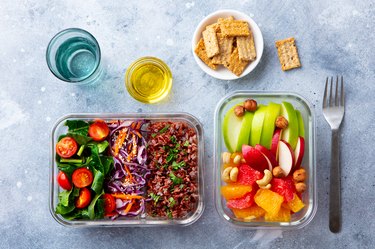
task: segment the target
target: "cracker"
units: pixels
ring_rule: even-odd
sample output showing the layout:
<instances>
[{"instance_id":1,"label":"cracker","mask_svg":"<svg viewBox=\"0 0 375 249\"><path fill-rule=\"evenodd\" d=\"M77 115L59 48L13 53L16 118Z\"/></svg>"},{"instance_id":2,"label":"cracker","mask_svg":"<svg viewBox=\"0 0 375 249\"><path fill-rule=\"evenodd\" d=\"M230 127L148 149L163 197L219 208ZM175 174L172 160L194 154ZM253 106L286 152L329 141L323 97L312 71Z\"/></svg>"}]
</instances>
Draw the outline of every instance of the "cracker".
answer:
<instances>
[{"instance_id":1,"label":"cracker","mask_svg":"<svg viewBox=\"0 0 375 249\"><path fill-rule=\"evenodd\" d=\"M229 63L225 64L224 66L234 73L235 75L240 76L245 69L249 62L247 61L240 60L238 52L238 48L235 48L230 57Z\"/></svg>"},{"instance_id":2,"label":"cracker","mask_svg":"<svg viewBox=\"0 0 375 249\"><path fill-rule=\"evenodd\" d=\"M197 55L206 65L215 70L216 70L217 66L211 62L213 61L207 57L206 51L203 39L201 38L195 48L195 50L194 50Z\"/></svg>"},{"instance_id":3,"label":"cracker","mask_svg":"<svg viewBox=\"0 0 375 249\"><path fill-rule=\"evenodd\" d=\"M284 40L280 40L275 42L278 53L278 55L283 72L284 71L292 69L301 67L301 66L296 45L295 43L295 39L292 37Z\"/></svg>"},{"instance_id":4,"label":"cracker","mask_svg":"<svg viewBox=\"0 0 375 249\"><path fill-rule=\"evenodd\" d=\"M232 37L233 36L246 36L250 35L250 31L248 23L244 21L238 20L225 20L221 22L220 23L220 28L223 35Z\"/></svg>"},{"instance_id":5,"label":"cracker","mask_svg":"<svg viewBox=\"0 0 375 249\"><path fill-rule=\"evenodd\" d=\"M243 36L239 37L236 38L236 43L238 48L239 58L242 60L250 61L254 61L256 58L256 51L253 36L251 32L251 35L247 36Z\"/></svg>"},{"instance_id":6,"label":"cracker","mask_svg":"<svg viewBox=\"0 0 375 249\"><path fill-rule=\"evenodd\" d=\"M220 53L212 58L212 63L217 64L224 64L229 62L232 51L233 46L233 42L234 38L232 37L226 37L224 36L220 33L217 34L219 45Z\"/></svg>"},{"instance_id":7,"label":"cracker","mask_svg":"<svg viewBox=\"0 0 375 249\"><path fill-rule=\"evenodd\" d=\"M220 52L217 38L216 33L214 27L209 27L204 31L202 33L203 39L206 50L206 51L208 58L211 58L216 55Z\"/></svg>"},{"instance_id":8,"label":"cracker","mask_svg":"<svg viewBox=\"0 0 375 249\"><path fill-rule=\"evenodd\" d=\"M233 21L234 19L234 17L232 16L230 16L226 18L218 18L218 22L220 25L221 22L228 21Z\"/></svg>"},{"instance_id":9,"label":"cracker","mask_svg":"<svg viewBox=\"0 0 375 249\"><path fill-rule=\"evenodd\" d=\"M214 29L216 33L220 33L220 24L218 23L214 23L212 24L207 26L206 29L211 28L211 27L214 28Z\"/></svg>"}]
</instances>

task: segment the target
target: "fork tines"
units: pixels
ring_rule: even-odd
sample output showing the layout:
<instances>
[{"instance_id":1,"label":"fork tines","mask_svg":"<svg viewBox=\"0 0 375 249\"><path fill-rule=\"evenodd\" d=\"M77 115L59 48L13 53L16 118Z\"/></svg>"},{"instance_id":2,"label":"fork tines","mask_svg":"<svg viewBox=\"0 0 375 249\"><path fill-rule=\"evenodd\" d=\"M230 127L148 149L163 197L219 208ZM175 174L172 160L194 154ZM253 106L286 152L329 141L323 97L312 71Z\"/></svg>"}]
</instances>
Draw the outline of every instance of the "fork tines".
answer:
<instances>
[{"instance_id":1,"label":"fork tines","mask_svg":"<svg viewBox=\"0 0 375 249\"><path fill-rule=\"evenodd\" d=\"M332 107L335 106L344 106L345 103L344 102L345 96L344 91L343 80L343 76L341 76L341 86L340 95L339 93L339 76L336 77L335 93L333 98L332 94L333 96L333 78L335 77L331 77L330 84L329 100L328 98L327 100L328 87L329 81L329 77L326 78L326 82L325 87L323 102L323 108L327 107L328 106Z\"/></svg>"}]
</instances>

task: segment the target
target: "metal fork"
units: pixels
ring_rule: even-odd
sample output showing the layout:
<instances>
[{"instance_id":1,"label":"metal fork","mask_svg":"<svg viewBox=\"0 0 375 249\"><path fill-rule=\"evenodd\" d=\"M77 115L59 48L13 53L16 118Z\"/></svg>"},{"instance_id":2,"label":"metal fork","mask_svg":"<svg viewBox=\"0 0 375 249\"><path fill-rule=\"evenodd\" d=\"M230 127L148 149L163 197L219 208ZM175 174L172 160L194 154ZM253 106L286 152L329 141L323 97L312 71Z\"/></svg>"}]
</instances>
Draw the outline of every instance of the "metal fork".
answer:
<instances>
[{"instance_id":1,"label":"metal fork","mask_svg":"<svg viewBox=\"0 0 375 249\"><path fill-rule=\"evenodd\" d=\"M332 130L331 153L330 184L329 209L329 227L332 233L338 233L341 229L341 180L340 167L339 130L345 113L344 104L345 98L343 80L343 76L341 76L340 94L339 91L339 78L337 75L336 80L335 92L333 92L334 79L331 76L330 83L330 89L328 89L329 81L329 76L326 80L323 102L323 114L326 120L329 124Z\"/></svg>"}]
</instances>

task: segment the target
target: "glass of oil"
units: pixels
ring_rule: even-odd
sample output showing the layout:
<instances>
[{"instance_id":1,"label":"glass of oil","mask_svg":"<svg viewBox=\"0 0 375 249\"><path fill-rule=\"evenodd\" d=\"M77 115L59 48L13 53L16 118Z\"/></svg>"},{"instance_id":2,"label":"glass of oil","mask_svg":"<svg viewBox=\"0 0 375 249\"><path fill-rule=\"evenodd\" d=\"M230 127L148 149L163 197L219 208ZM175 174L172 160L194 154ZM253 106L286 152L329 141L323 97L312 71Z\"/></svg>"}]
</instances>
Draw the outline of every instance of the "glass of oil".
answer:
<instances>
[{"instance_id":1,"label":"glass of oil","mask_svg":"<svg viewBox=\"0 0 375 249\"><path fill-rule=\"evenodd\" d=\"M164 98L168 95L171 89L172 85L172 74L168 66L161 60L157 58L153 57L142 57L134 62L130 65L126 72L125 80L125 84L128 91L131 96L137 100L144 103L154 103L158 102Z\"/></svg>"},{"instance_id":2,"label":"glass of oil","mask_svg":"<svg viewBox=\"0 0 375 249\"><path fill-rule=\"evenodd\" d=\"M69 83L82 84L88 84L97 81L102 72L100 65L101 58L100 47L95 37L88 32L84 30L76 28L72 28L61 31L52 38L47 47L46 58L49 69L59 79Z\"/></svg>"}]
</instances>

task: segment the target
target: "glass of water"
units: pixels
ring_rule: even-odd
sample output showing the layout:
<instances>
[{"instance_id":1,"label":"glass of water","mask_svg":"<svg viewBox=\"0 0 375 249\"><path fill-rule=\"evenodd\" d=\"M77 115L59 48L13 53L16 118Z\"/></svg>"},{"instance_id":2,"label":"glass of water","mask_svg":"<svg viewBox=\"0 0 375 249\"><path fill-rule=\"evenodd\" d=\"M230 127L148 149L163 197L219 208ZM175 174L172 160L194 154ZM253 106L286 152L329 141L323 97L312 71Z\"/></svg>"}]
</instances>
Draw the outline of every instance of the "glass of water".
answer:
<instances>
[{"instance_id":1,"label":"glass of water","mask_svg":"<svg viewBox=\"0 0 375 249\"><path fill-rule=\"evenodd\" d=\"M101 57L100 48L96 38L88 32L84 30L76 28L71 28L62 31L55 35L49 43L47 48L46 57L48 66L52 73L59 79L69 83L82 84L89 84L98 80L102 72L102 69L100 65Z\"/></svg>"}]
</instances>

